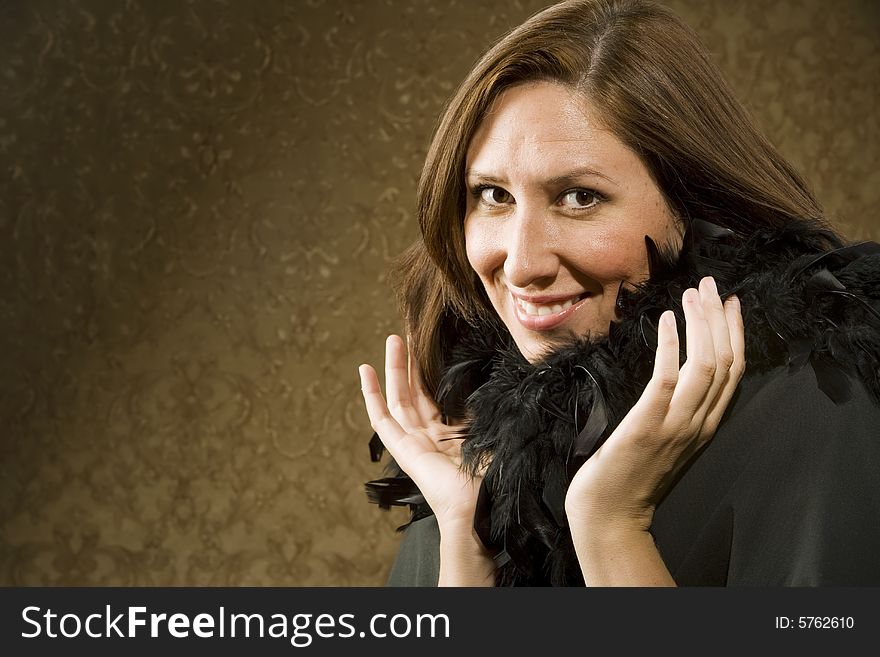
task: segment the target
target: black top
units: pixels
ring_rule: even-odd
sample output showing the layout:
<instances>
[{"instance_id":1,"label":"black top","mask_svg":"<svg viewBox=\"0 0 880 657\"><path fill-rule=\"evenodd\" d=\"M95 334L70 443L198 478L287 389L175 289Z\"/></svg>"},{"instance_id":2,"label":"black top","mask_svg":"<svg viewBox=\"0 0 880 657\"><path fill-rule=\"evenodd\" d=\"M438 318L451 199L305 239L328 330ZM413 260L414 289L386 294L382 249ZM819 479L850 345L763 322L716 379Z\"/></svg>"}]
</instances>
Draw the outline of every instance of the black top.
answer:
<instances>
[{"instance_id":1,"label":"black top","mask_svg":"<svg viewBox=\"0 0 880 657\"><path fill-rule=\"evenodd\" d=\"M678 585L797 586L880 585L880 487L877 483L880 461L880 409L858 379L853 377L850 399L836 403L818 388L814 369L806 366L792 373L783 366L763 374L746 376L713 440L691 463L656 510L651 530L664 561ZM434 515L414 522L408 527L388 580L388 586L436 586L439 572L439 532Z\"/></svg>"}]
</instances>

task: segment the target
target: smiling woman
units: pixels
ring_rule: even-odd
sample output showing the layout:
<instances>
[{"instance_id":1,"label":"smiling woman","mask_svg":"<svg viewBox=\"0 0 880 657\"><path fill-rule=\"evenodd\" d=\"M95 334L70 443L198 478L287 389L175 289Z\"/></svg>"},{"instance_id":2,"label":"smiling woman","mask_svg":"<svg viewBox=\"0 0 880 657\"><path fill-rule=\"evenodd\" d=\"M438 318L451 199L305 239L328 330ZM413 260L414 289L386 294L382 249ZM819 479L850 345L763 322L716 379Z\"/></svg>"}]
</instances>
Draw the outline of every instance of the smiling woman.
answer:
<instances>
[{"instance_id":1,"label":"smiling woman","mask_svg":"<svg viewBox=\"0 0 880 657\"><path fill-rule=\"evenodd\" d=\"M467 156L466 183L469 191L464 227L468 261L479 277L497 315L504 323L522 353L531 361L540 357L552 337L605 334L615 314L618 293L624 282L641 281L648 277L648 263L644 245L645 234L660 243L679 242L681 231L656 184L639 158L600 123L595 112L581 94L556 83L538 82L516 86L500 94L493 109L473 136Z\"/></svg>"},{"instance_id":2,"label":"smiling woman","mask_svg":"<svg viewBox=\"0 0 880 657\"><path fill-rule=\"evenodd\" d=\"M569 0L537 14L497 43L477 64L448 104L428 153L419 187L420 240L400 259L396 272L409 341L391 335L386 346L386 401L372 366L359 367L377 454L384 443L395 459L390 476L367 485L373 502L411 506L414 515L389 581L397 585L823 585L880 584L877 468L880 464L880 244L848 244L830 227L805 182L764 137L729 89L692 32L666 9L645 0Z\"/></svg>"}]
</instances>

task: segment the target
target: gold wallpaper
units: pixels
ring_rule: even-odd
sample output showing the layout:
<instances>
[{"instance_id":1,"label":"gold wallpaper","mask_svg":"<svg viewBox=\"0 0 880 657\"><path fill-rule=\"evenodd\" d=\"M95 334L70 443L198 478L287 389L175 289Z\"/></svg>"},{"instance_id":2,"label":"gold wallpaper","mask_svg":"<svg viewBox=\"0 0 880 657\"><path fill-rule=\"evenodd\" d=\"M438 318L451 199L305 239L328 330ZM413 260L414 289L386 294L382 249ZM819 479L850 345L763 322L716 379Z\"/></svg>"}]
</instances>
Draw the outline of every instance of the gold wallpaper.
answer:
<instances>
[{"instance_id":1,"label":"gold wallpaper","mask_svg":"<svg viewBox=\"0 0 880 657\"><path fill-rule=\"evenodd\" d=\"M382 363L384 336L400 327L386 275L388 262L416 237L414 187L435 120L447 96L482 51L501 34L547 3L537 0L480 2L419 0L193 1L11 1L0 4L0 425L0 585L378 585L383 583L399 539L393 528L406 519L402 509L385 514L366 503L362 483L382 472L368 457L369 425L361 403L356 368L360 362ZM880 77L880 10L873 0L677 1L670 2L699 32L775 142L808 176L826 207L852 237L880 239L880 179L877 100Z\"/></svg>"}]
</instances>

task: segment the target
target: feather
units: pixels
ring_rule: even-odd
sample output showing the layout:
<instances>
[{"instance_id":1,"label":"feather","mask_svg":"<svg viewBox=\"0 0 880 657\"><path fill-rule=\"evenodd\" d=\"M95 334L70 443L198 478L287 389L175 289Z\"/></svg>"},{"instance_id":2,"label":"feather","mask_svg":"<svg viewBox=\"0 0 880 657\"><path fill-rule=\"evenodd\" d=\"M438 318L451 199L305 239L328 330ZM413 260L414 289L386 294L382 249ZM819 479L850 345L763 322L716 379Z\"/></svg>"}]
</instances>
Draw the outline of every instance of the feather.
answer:
<instances>
[{"instance_id":1,"label":"feather","mask_svg":"<svg viewBox=\"0 0 880 657\"><path fill-rule=\"evenodd\" d=\"M372 462L379 462L385 450L384 446L377 432L374 432L369 442L370 458Z\"/></svg>"},{"instance_id":2,"label":"feather","mask_svg":"<svg viewBox=\"0 0 880 657\"><path fill-rule=\"evenodd\" d=\"M365 483L366 492L370 502L377 504L380 508L387 509L391 506L399 506L423 504L425 500L415 483L408 477L397 476L399 477L385 477Z\"/></svg>"},{"instance_id":3,"label":"feather","mask_svg":"<svg viewBox=\"0 0 880 657\"><path fill-rule=\"evenodd\" d=\"M646 314L642 314L639 319L639 327L643 341L646 347L653 352L656 352L658 341L658 333L657 329L647 316Z\"/></svg>"},{"instance_id":4,"label":"feather","mask_svg":"<svg viewBox=\"0 0 880 657\"><path fill-rule=\"evenodd\" d=\"M608 415L604 398L598 384L592 374L583 366L577 367L585 373L592 385L592 404L588 418L584 426L573 443L567 461L568 480L572 478L578 469L598 447L608 427Z\"/></svg>"}]
</instances>

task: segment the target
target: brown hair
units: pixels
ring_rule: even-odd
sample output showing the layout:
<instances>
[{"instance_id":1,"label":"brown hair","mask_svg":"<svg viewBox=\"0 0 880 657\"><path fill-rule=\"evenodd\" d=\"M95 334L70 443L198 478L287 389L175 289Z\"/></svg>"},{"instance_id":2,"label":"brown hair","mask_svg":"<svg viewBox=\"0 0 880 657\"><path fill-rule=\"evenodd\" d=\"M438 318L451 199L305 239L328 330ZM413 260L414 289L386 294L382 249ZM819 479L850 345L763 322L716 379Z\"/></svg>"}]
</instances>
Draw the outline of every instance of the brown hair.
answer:
<instances>
[{"instance_id":1,"label":"brown hair","mask_svg":"<svg viewBox=\"0 0 880 657\"><path fill-rule=\"evenodd\" d=\"M569 0L543 10L505 36L481 58L448 103L431 143L418 188L418 217L423 236L398 259L393 274L411 344L429 393L434 396L443 359L466 323L495 325L494 311L467 260L463 227L466 201L464 175L467 148L488 107L504 90L527 81L553 80L585 94L609 130L643 160L676 217L686 222L695 216L744 233L759 226L778 226L795 217L814 220L826 227L822 211L801 177L763 136L713 64L694 33L669 10L644 0Z\"/></svg>"}]
</instances>

